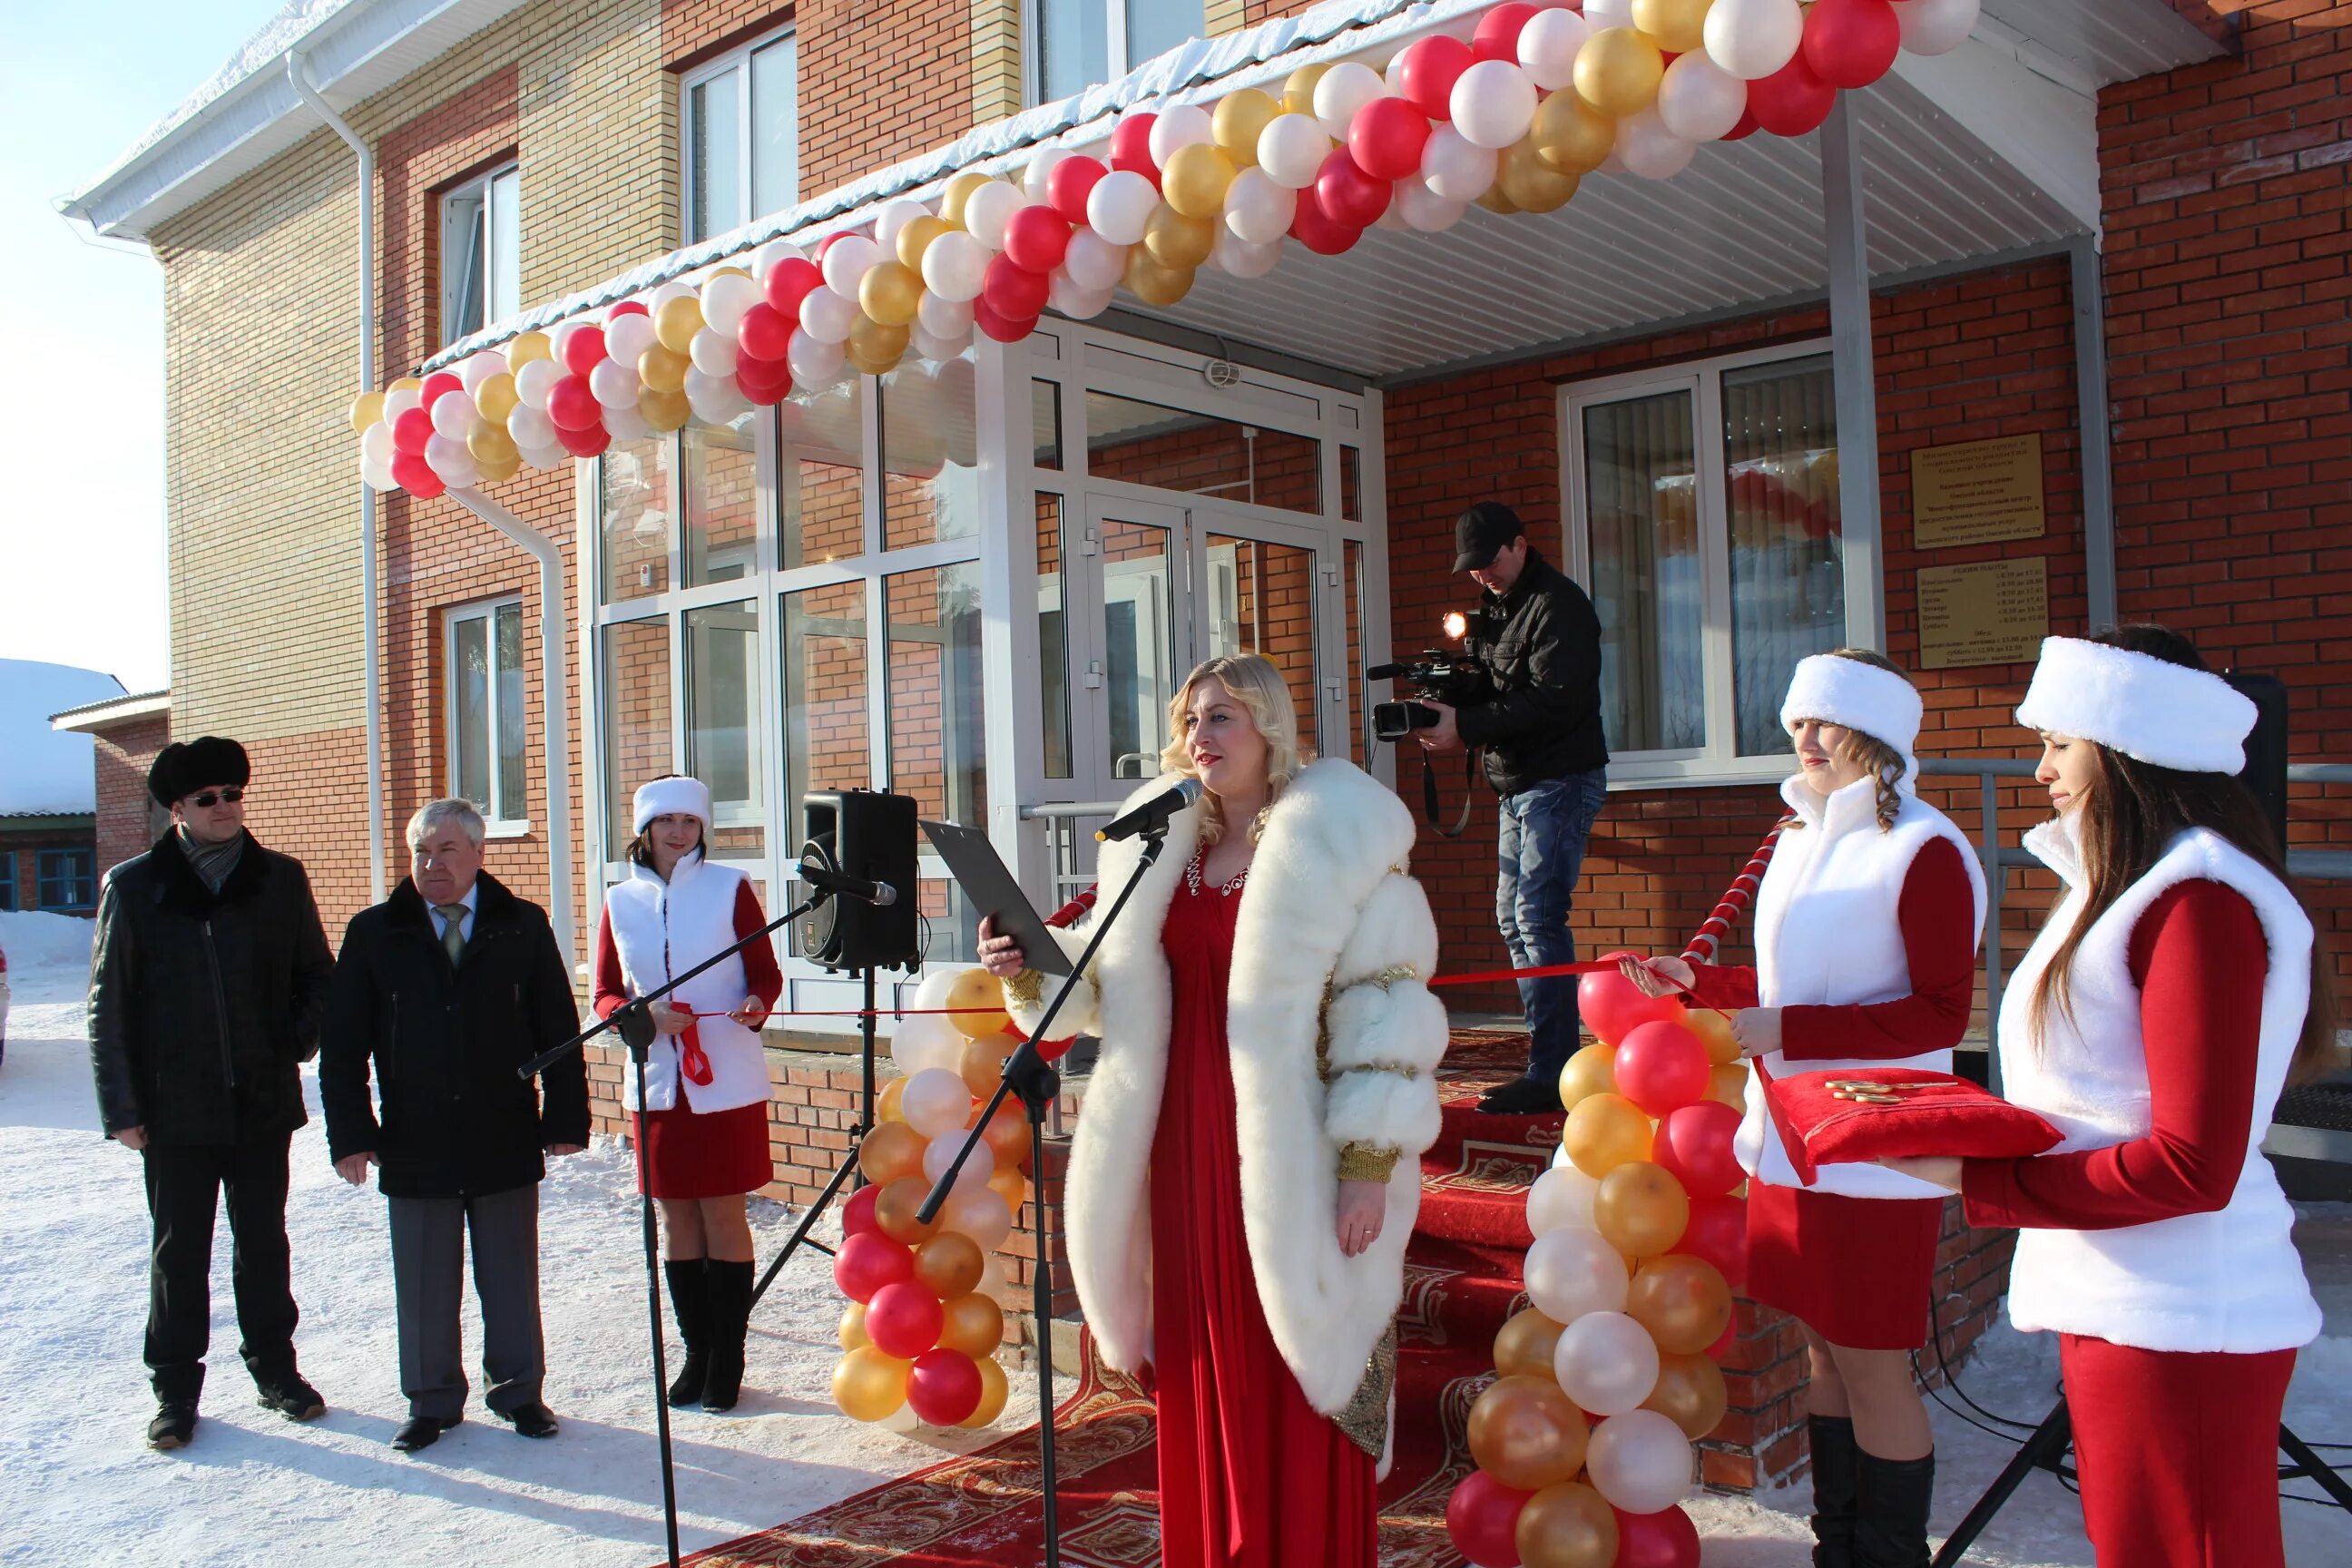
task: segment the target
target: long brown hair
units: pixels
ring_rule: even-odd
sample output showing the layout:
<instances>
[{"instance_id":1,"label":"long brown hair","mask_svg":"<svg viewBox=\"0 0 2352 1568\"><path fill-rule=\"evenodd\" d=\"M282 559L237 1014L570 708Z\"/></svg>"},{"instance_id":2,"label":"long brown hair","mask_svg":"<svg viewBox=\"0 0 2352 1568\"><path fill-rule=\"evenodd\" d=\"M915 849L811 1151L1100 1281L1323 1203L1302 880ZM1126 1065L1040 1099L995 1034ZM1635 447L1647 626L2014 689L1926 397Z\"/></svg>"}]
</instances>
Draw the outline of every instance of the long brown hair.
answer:
<instances>
[{"instance_id":1,"label":"long brown hair","mask_svg":"<svg viewBox=\"0 0 2352 1568\"><path fill-rule=\"evenodd\" d=\"M2284 857L2269 818L2242 783L2231 775L2174 769L2149 763L2094 742L2069 737L2092 750L2096 780L2077 810L2085 894L2082 909L2036 982L2031 1004L2037 1035L2053 1006L2072 1019L2071 966L2091 928L2131 886L2150 870L2181 830L2203 827L2248 855L2288 886ZM2301 1081L2326 1070L2336 1060L2336 1000L2326 952L2315 922L2309 1001L2300 1041L2290 1066L2290 1081ZM2189 638L2162 626L2121 626L2090 640L2201 671L2209 668Z\"/></svg>"},{"instance_id":2,"label":"long brown hair","mask_svg":"<svg viewBox=\"0 0 2352 1568\"><path fill-rule=\"evenodd\" d=\"M1903 805L1899 787L1906 771L1906 759L1896 748L1874 736L1850 727L1839 750L1844 759L1862 768L1876 783L1876 818L1881 833L1890 832ZM1857 647L1843 647L1832 650L1830 655L1888 672L1909 682L1909 676L1892 661L1874 650ZM1791 827L1802 827L1801 818L1790 822ZM1820 715L1805 714L1800 718L1820 720Z\"/></svg>"}]
</instances>

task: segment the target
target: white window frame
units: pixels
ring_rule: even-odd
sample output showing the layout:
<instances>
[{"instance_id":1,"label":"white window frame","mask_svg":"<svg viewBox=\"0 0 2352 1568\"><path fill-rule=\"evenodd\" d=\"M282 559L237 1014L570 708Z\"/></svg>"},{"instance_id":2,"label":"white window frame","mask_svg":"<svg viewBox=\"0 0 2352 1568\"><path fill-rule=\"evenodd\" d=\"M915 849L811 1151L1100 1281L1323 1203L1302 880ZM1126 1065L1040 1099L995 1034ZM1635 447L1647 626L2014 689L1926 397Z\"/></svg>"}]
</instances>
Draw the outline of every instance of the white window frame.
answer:
<instances>
[{"instance_id":1,"label":"white window frame","mask_svg":"<svg viewBox=\"0 0 2352 1568\"><path fill-rule=\"evenodd\" d=\"M496 814L504 785L499 735L504 717L497 664L496 616L501 609L513 608L520 617L523 603L520 595L508 595L449 607L443 615L443 693L445 704L445 793L454 797L459 795L458 769L460 710L457 684L460 675L457 649L458 628L467 622L481 621L490 664L488 689L488 731L485 737L488 799L481 809L488 838L517 838L527 835L532 826L528 816L510 818ZM527 803L530 746L528 698L523 702L525 797Z\"/></svg>"},{"instance_id":2,"label":"white window frame","mask_svg":"<svg viewBox=\"0 0 2352 1568\"><path fill-rule=\"evenodd\" d=\"M447 187L435 200L440 237L440 338L445 346L517 312L520 305L520 278L502 279L498 263L498 225L504 209L499 198L500 184L511 175L519 267L520 226L519 163L509 161ZM478 198L483 208L481 268L483 282L482 321L459 328L457 291L464 272L452 264L460 247L453 231L456 219L453 202ZM509 289L512 295L502 301L501 291Z\"/></svg>"},{"instance_id":3,"label":"white window frame","mask_svg":"<svg viewBox=\"0 0 2352 1568\"><path fill-rule=\"evenodd\" d=\"M1780 782L1794 766L1790 752L1738 755L1737 740L1721 384L1727 372L1831 354L1832 342L1824 337L1562 385L1556 404L1566 573L1591 594L1592 571L1582 416L1588 407L1683 391L1692 396L1697 536L1700 542L1703 616L1701 654L1706 738L1699 748L1649 751L1620 749L1612 737L1609 787L1633 789ZM1851 557L1844 557L1843 599L1850 611L1857 596Z\"/></svg>"},{"instance_id":4,"label":"white window frame","mask_svg":"<svg viewBox=\"0 0 2352 1568\"><path fill-rule=\"evenodd\" d=\"M800 201L802 185L800 147L803 114L796 26L788 25L762 34L681 74L678 82L680 205L677 227L681 244L694 244L716 237L693 231L698 186L693 112L695 89L737 69L738 182L739 224L766 216L757 209L751 62L753 56L774 45L790 43L794 54L793 127L794 152L792 190L776 210L786 210Z\"/></svg>"},{"instance_id":5,"label":"white window frame","mask_svg":"<svg viewBox=\"0 0 2352 1568\"><path fill-rule=\"evenodd\" d=\"M1021 18L1023 90L1024 106L1033 107L1046 100L1042 73L1043 49L1037 46L1043 39L1044 7L1053 0L1021 0ZM1065 0L1068 4L1099 5L1105 9L1106 80L1113 80L1126 74L1141 62L1132 58L1128 34L1127 0ZM1203 25L1205 29L1207 5L1203 4Z\"/></svg>"}]
</instances>

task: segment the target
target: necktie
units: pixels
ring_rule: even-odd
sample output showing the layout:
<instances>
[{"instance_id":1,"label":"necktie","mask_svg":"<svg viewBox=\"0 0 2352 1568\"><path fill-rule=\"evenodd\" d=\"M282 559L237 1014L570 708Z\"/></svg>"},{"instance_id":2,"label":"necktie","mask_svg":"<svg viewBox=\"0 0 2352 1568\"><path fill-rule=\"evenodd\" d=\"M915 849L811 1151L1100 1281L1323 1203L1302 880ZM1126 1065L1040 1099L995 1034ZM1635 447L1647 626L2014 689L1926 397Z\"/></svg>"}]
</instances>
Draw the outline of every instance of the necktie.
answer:
<instances>
[{"instance_id":1,"label":"necktie","mask_svg":"<svg viewBox=\"0 0 2352 1568\"><path fill-rule=\"evenodd\" d=\"M436 912L444 918L442 942L454 969L459 964L466 943L462 923L468 910L462 902L435 906Z\"/></svg>"}]
</instances>

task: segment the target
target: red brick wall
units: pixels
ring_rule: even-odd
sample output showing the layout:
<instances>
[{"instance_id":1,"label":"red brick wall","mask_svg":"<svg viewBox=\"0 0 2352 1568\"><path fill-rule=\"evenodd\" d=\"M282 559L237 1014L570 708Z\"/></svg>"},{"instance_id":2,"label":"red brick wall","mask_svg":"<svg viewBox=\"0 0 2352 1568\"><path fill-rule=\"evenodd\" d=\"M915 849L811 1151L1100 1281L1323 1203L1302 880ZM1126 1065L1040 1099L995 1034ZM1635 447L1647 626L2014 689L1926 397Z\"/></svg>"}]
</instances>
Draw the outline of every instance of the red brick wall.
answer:
<instances>
[{"instance_id":1,"label":"red brick wall","mask_svg":"<svg viewBox=\"0 0 2352 1568\"><path fill-rule=\"evenodd\" d=\"M971 55L969 5L929 0L809 0L798 8L802 89L802 190L814 195L917 153L947 143L971 128Z\"/></svg>"},{"instance_id":2,"label":"red brick wall","mask_svg":"<svg viewBox=\"0 0 2352 1568\"><path fill-rule=\"evenodd\" d=\"M663 0L661 10L661 58L666 69L682 70L794 19L794 6L786 0Z\"/></svg>"},{"instance_id":3,"label":"red brick wall","mask_svg":"<svg viewBox=\"0 0 2352 1568\"><path fill-rule=\"evenodd\" d=\"M128 721L94 732L97 868L100 873L147 850L168 825L168 813L154 805L146 786L147 773L169 737L169 714L165 713Z\"/></svg>"}]
</instances>

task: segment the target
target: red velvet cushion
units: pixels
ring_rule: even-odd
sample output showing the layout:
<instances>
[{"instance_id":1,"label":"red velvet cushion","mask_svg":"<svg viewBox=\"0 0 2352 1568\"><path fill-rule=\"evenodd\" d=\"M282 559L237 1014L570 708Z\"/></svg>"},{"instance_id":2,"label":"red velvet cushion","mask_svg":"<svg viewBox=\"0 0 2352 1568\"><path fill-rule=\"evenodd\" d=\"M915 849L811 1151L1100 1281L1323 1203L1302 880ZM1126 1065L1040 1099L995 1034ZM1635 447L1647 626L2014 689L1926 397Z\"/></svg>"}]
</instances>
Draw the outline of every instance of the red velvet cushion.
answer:
<instances>
[{"instance_id":1,"label":"red velvet cushion","mask_svg":"<svg viewBox=\"0 0 2352 1568\"><path fill-rule=\"evenodd\" d=\"M1768 1099L1800 1179L1812 1185L1818 1164L1870 1162L1885 1157L2021 1157L2042 1153L2060 1142L2063 1134L2042 1116L1957 1076L1906 1068L1879 1068L1816 1071L1782 1076L1765 1084ZM1899 1097L1895 1104L1853 1098L1873 1092L1860 1085L1880 1086Z\"/></svg>"}]
</instances>

